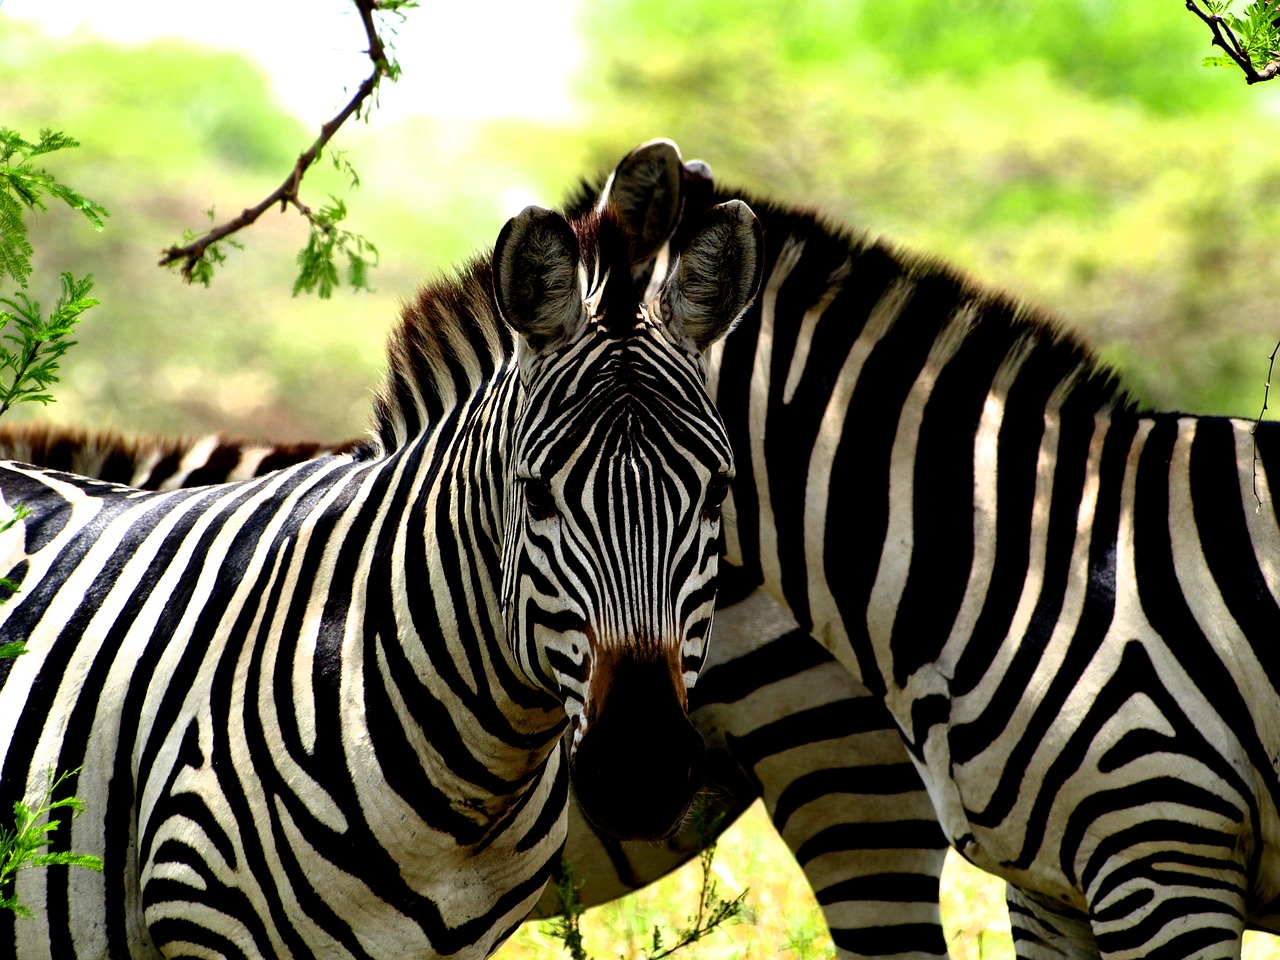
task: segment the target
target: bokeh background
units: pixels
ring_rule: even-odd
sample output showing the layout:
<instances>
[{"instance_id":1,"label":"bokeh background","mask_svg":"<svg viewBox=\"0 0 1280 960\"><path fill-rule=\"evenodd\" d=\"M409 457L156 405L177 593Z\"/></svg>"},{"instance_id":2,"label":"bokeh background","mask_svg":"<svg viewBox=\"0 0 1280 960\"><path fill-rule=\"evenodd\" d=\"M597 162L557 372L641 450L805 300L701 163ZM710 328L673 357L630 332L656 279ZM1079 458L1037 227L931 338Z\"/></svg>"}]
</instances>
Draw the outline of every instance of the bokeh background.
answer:
<instances>
[{"instance_id":1,"label":"bokeh background","mask_svg":"<svg viewBox=\"0 0 1280 960\"><path fill-rule=\"evenodd\" d=\"M935 254L1059 314L1122 371L1130 390L1154 407L1255 417L1262 404L1268 357L1280 336L1280 82L1249 89L1238 72L1201 67L1209 36L1180 0L898 0L510 0L426 1L399 26L394 46L404 72L367 123L352 123L335 141L362 178L358 191L325 163L308 176L303 198L318 207L332 192L349 205L348 225L380 248L373 293L291 298L295 256L307 229L294 213L267 213L205 290L156 266L160 250L215 212L221 220L268 194L367 71L362 30L347 0L227 0L215 5L138 0L0 0L0 122L33 137L44 126L75 135L82 148L48 158L48 168L111 211L99 234L62 208L31 218L38 261L30 293L51 302L60 270L94 273L100 306L88 313L49 408L16 408L9 417L167 434L222 430L251 439L339 439L362 433L388 327L413 288L491 245L503 223L529 201L554 206L581 178L598 176L641 140L668 135L721 178ZM702 956L831 954L812 904L760 818L725 851L727 878L753 888L756 922ZM949 881L948 932L958 956L1007 956L998 888L967 876ZM643 909L622 907L594 949L611 956L647 932ZM515 949L546 956L548 946L533 936ZM1255 938L1249 956L1261 956L1273 941ZM688 893L672 889L677 921Z\"/></svg>"}]
</instances>

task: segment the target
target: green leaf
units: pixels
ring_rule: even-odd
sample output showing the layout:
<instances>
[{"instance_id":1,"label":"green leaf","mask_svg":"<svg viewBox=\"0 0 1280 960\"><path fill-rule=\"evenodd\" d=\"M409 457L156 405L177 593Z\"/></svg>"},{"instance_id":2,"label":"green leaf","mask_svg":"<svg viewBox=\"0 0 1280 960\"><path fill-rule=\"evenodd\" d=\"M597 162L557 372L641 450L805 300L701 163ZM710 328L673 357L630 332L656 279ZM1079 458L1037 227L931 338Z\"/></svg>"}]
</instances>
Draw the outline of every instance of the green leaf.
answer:
<instances>
[{"instance_id":1,"label":"green leaf","mask_svg":"<svg viewBox=\"0 0 1280 960\"><path fill-rule=\"evenodd\" d=\"M8 307L9 311L0 311L0 340L14 344L14 350L0 344L0 415L16 402L50 402L52 398L45 390L57 380L58 361L76 341L67 339L84 312L97 304L97 299L87 296L93 285L92 274L78 280L67 271L61 275L62 291L48 320L42 320L40 304L20 291L10 298L0 298L0 304Z\"/></svg>"},{"instance_id":2,"label":"green leaf","mask_svg":"<svg viewBox=\"0 0 1280 960\"><path fill-rule=\"evenodd\" d=\"M14 803L15 829L0 829L0 907L14 911L20 917L31 918L32 912L18 901L16 894L6 890L14 881L18 872L25 869L55 865L75 866L102 872L103 866L101 859L95 856L64 851L45 853L39 852L51 843L50 835L60 824L60 820L46 819L51 812L58 809L70 809L75 816L84 810L84 802L72 795L54 800L54 794L69 778L78 775L80 768L65 772L55 779L51 767L48 774L50 782L41 799L31 803L20 801Z\"/></svg>"},{"instance_id":3,"label":"green leaf","mask_svg":"<svg viewBox=\"0 0 1280 960\"><path fill-rule=\"evenodd\" d=\"M46 171L35 167L29 162L32 158L49 154L59 150L78 146L78 142L62 133L43 130L37 144L26 141L12 129L0 127L0 272L7 274L25 290L30 277L32 249L26 237L25 210L46 210L46 198L51 197L82 213L98 231L109 213L101 205L87 198Z\"/></svg>"}]
</instances>

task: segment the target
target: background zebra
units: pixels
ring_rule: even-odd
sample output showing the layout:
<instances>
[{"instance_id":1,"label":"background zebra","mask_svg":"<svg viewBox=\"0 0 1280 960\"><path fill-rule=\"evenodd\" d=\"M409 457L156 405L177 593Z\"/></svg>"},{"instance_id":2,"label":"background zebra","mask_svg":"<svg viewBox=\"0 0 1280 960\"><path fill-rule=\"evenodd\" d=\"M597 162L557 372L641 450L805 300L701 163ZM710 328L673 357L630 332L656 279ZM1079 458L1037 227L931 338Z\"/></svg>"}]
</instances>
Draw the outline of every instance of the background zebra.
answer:
<instances>
[{"instance_id":1,"label":"background zebra","mask_svg":"<svg viewBox=\"0 0 1280 960\"><path fill-rule=\"evenodd\" d=\"M1276 861L1280 707L1276 687L1280 530L1268 478L1279 474L1280 428L1246 421L1140 412L1081 344L1056 325L1005 296L981 289L943 266L822 224L815 216L756 200L769 247L763 291L736 331L713 353L711 383L738 457L727 552L734 572L784 602L799 623L888 706L951 843L969 860L1007 880L1018 951L1025 956L1237 956L1244 926L1280 930L1280 862ZM684 171L686 215L730 193L695 171ZM676 183L649 174L641 182Z\"/></svg>"},{"instance_id":2,"label":"background zebra","mask_svg":"<svg viewBox=\"0 0 1280 960\"><path fill-rule=\"evenodd\" d=\"M57 834L58 844L104 857L104 874L25 871L17 892L42 918L0 932L18 956L286 955L483 956L521 921L540 892L564 837L566 714L575 734L568 758L591 818L621 833L660 834L685 811L701 748L682 707L700 666L714 598L720 500L732 468L731 450L703 386L701 352L727 329L752 296L759 276L759 227L742 203L716 209L655 303L636 311L625 235L608 216L574 223L533 207L505 227L492 258L420 293L393 338L370 443L243 482L154 495L11 464L0 473L4 501L32 512L4 536L5 574L22 585L0 612L0 639L25 639L30 652L0 669L0 793L6 806L41 784L49 769L85 766L75 789L91 811ZM637 746L630 731L641 722L659 745L625 780L606 758ZM628 806L602 790L601 777L640 801Z\"/></svg>"}]
</instances>

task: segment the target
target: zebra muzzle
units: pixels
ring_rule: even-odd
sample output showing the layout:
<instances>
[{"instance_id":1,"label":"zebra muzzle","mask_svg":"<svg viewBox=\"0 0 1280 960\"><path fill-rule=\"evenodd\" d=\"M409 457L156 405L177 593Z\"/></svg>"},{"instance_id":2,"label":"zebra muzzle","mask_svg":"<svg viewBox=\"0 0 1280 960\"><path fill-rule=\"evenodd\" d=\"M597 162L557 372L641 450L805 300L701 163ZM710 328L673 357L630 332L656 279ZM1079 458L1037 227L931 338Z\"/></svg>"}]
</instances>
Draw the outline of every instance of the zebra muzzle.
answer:
<instances>
[{"instance_id":1,"label":"zebra muzzle","mask_svg":"<svg viewBox=\"0 0 1280 960\"><path fill-rule=\"evenodd\" d=\"M664 659L639 658L627 655L598 656L592 672L590 705L586 726L571 759L571 776L578 803L585 817L599 830L619 839L659 840L671 835L681 824L702 781L706 747L702 736L689 720L683 679L677 668Z\"/></svg>"}]
</instances>

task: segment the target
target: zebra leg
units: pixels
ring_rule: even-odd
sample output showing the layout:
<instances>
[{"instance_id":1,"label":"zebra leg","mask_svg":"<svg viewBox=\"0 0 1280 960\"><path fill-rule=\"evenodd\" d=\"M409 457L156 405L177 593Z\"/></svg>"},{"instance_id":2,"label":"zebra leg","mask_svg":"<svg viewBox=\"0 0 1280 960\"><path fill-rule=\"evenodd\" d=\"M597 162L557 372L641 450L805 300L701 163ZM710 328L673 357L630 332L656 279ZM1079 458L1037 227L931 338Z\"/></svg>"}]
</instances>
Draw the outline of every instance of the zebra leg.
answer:
<instances>
[{"instance_id":1,"label":"zebra leg","mask_svg":"<svg viewBox=\"0 0 1280 960\"><path fill-rule=\"evenodd\" d=\"M1158 852L1120 865L1099 878L1093 889L1106 888L1105 897L1090 903L1091 924L1099 955L1107 960L1126 960L1143 957L1178 958L1240 958L1246 913L1244 872L1222 862L1183 851L1171 842ZM1182 825L1170 824L1175 830Z\"/></svg>"},{"instance_id":2,"label":"zebra leg","mask_svg":"<svg viewBox=\"0 0 1280 960\"><path fill-rule=\"evenodd\" d=\"M1015 954L1022 960L1055 960L1098 957L1098 951L1088 917L1066 906L1008 883L1005 889Z\"/></svg>"},{"instance_id":3,"label":"zebra leg","mask_svg":"<svg viewBox=\"0 0 1280 960\"><path fill-rule=\"evenodd\" d=\"M776 828L794 853L822 907L840 958L946 956L939 909L939 882L947 846L930 800L885 707L803 631L786 611L760 591L742 601L717 612L711 660L696 691L699 702L693 718L714 749L723 749L757 783Z\"/></svg>"},{"instance_id":4,"label":"zebra leg","mask_svg":"<svg viewBox=\"0 0 1280 960\"><path fill-rule=\"evenodd\" d=\"M1135 960L1146 957L1175 958L1240 958L1245 920L1245 899L1241 871L1213 869L1204 860L1197 866L1168 849L1137 860L1124 862L1097 878L1090 888L1104 895L1091 903L1089 917L1046 896L1007 884L1007 897L1016 953L1022 960L1050 960L1103 957L1107 960Z\"/></svg>"}]
</instances>

